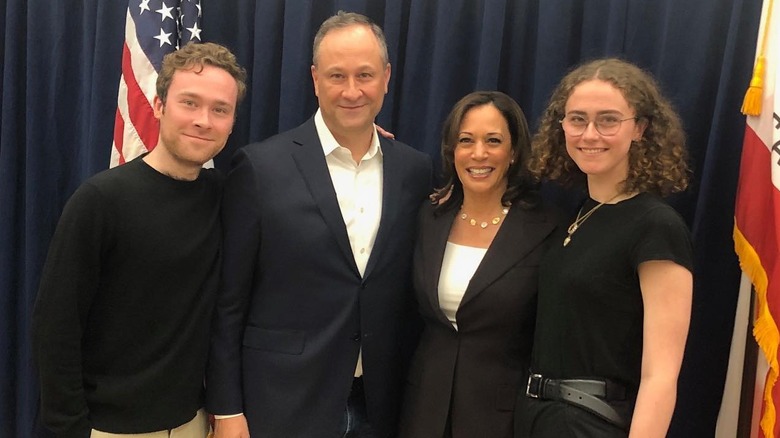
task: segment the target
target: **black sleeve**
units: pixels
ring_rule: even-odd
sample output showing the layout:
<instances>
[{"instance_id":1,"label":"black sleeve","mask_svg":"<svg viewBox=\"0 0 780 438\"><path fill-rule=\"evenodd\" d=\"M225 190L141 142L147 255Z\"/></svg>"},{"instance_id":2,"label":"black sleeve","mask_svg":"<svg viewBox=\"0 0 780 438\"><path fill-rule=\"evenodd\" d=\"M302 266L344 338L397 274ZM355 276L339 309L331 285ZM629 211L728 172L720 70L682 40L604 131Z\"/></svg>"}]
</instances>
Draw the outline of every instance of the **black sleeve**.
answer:
<instances>
[{"instance_id":1,"label":"black sleeve","mask_svg":"<svg viewBox=\"0 0 780 438\"><path fill-rule=\"evenodd\" d=\"M105 203L101 201L98 191L87 183L79 188L66 205L50 245L49 252L42 273L40 285L32 320L32 343L41 389L41 421L59 437L88 437L91 430L83 387L81 346L83 329L94 297L97 292L100 274L100 263L104 234Z\"/></svg>"},{"instance_id":2,"label":"black sleeve","mask_svg":"<svg viewBox=\"0 0 780 438\"><path fill-rule=\"evenodd\" d=\"M634 267L645 261L669 260L693 272L693 258L690 234L682 218L671 207L665 206L653 209L644 217L640 236L634 249Z\"/></svg>"}]
</instances>

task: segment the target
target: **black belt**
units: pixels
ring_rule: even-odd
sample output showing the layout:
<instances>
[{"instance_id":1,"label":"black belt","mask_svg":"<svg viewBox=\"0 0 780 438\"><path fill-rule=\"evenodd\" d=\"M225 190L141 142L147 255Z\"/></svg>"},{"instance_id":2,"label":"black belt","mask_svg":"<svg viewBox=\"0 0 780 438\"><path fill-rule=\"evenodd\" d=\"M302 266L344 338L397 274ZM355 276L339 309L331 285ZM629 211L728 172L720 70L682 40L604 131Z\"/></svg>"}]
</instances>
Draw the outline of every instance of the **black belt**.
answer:
<instances>
[{"instance_id":1,"label":"black belt","mask_svg":"<svg viewBox=\"0 0 780 438\"><path fill-rule=\"evenodd\" d=\"M528 379L526 391L526 397L562 401L584 409L625 430L629 429L629 423L605 400L625 400L625 388L620 385L602 380L576 379L552 379L546 378L539 374L531 374Z\"/></svg>"}]
</instances>

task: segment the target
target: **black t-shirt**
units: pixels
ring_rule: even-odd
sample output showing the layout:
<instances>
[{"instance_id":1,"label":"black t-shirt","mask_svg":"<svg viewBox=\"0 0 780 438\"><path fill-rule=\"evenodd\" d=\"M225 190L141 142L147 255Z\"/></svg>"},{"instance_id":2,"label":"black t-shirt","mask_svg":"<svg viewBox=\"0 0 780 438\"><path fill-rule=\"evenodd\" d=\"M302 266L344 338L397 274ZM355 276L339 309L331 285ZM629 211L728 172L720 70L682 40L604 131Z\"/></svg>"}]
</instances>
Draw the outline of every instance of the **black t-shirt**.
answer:
<instances>
[{"instance_id":1,"label":"black t-shirt","mask_svg":"<svg viewBox=\"0 0 780 438\"><path fill-rule=\"evenodd\" d=\"M640 382L643 326L643 305L638 274L638 265L644 261L669 260L692 271L692 247L688 230L681 217L659 198L649 194L641 194L618 203L603 205L578 227L567 247L563 246L564 233L545 256L540 267L540 291L531 371L552 379L591 378L609 379L626 385L631 406ZM589 198L582 207L583 214L598 204Z\"/></svg>"}]
</instances>

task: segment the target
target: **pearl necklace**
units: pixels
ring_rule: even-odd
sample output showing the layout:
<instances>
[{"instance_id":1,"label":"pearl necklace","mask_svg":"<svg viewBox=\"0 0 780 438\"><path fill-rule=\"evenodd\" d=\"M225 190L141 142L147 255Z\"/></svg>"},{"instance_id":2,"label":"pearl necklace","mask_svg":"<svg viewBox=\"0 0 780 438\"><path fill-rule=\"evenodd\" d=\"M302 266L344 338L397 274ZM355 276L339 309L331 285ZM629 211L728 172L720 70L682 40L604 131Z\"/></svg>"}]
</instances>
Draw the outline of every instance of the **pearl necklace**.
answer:
<instances>
[{"instance_id":1,"label":"pearl necklace","mask_svg":"<svg viewBox=\"0 0 780 438\"><path fill-rule=\"evenodd\" d=\"M574 222L568 227L567 231L568 235L564 240L562 245L565 247L569 244L571 240L573 235L586 220L597 210L604 205L616 199L622 193L619 193L614 196L608 200L600 203L581 216L582 210L582 206L580 209Z\"/></svg>"},{"instance_id":2,"label":"pearl necklace","mask_svg":"<svg viewBox=\"0 0 780 438\"><path fill-rule=\"evenodd\" d=\"M479 222L473 217L470 218L468 214L461 209L460 219L466 221L469 225L474 226L480 225L478 226L483 229L488 227L489 223L493 225L497 225L502 221L503 217L507 215L510 207L506 206L502 208L501 215L492 218L489 222L485 221Z\"/></svg>"}]
</instances>

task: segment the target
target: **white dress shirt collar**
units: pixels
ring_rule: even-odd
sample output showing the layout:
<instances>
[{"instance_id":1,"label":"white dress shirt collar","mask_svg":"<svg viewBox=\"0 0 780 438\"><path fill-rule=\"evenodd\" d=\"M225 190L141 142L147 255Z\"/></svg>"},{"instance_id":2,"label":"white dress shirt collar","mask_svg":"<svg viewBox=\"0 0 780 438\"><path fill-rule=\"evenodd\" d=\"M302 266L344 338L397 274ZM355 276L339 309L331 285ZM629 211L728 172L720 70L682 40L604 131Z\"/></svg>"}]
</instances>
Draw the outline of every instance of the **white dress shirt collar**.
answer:
<instances>
[{"instance_id":1,"label":"white dress shirt collar","mask_svg":"<svg viewBox=\"0 0 780 438\"><path fill-rule=\"evenodd\" d=\"M326 156L330 155L333 151L340 147L342 147L335 138L325 123L320 109L318 109L314 117L314 122L323 150L324 155ZM377 132L375 127L372 127L373 131L371 143L367 152L363 158L365 160L373 158L377 153L382 154L381 147Z\"/></svg>"}]
</instances>

